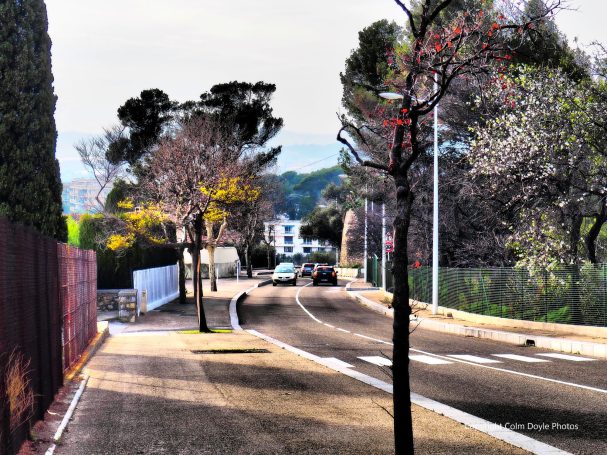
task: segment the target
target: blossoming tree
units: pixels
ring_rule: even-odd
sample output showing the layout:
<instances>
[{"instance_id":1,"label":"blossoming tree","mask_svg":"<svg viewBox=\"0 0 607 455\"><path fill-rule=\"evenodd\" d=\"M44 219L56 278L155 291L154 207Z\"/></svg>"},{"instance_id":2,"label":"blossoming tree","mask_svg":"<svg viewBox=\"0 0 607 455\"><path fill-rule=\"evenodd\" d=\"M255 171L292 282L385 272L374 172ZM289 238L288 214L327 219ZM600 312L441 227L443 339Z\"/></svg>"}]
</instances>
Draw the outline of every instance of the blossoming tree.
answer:
<instances>
[{"instance_id":1,"label":"blossoming tree","mask_svg":"<svg viewBox=\"0 0 607 455\"><path fill-rule=\"evenodd\" d=\"M393 351L394 417L395 450L397 454L414 454L410 402L410 393L408 364L410 307L407 268L408 262L407 239L414 194L410 178L410 173L424 149L425 133L431 120L429 115L458 78L473 78L479 75L503 70L511 58L514 48L547 16L553 13L560 2L554 1L536 14L528 14L520 8L521 2L503 0L492 2L482 0L466 2L467 9L456 8L458 2L451 0L422 0L415 10L400 0L394 0L406 18L407 28L404 40L394 49L388 50L388 62L391 68L385 83L385 88L400 93L400 102L387 104L378 108L366 108L366 100L360 100L364 120L342 117L342 126L337 137L359 164L379 171L390 177L394 185L396 197L396 208L393 225L394 253L393 257L394 295Z\"/></svg>"}]
</instances>

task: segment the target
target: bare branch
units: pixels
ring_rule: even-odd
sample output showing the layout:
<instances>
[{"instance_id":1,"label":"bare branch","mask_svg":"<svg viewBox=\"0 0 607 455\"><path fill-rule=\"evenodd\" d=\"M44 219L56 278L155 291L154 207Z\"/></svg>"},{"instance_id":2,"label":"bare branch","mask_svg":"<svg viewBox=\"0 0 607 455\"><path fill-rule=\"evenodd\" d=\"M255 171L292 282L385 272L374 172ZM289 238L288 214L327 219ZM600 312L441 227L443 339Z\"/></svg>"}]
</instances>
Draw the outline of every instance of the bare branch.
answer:
<instances>
[{"instance_id":1,"label":"bare branch","mask_svg":"<svg viewBox=\"0 0 607 455\"><path fill-rule=\"evenodd\" d=\"M418 32L414 19L413 15L411 11L403 2L399 0L395 0L395 3L404 11L408 18L409 23L413 36L417 38L418 34Z\"/></svg>"},{"instance_id":2,"label":"bare branch","mask_svg":"<svg viewBox=\"0 0 607 455\"><path fill-rule=\"evenodd\" d=\"M337 135L337 140L346 146L359 164L363 166L369 167L381 170L388 172L388 167L374 162L362 159L359 154L350 143L346 138L342 137L341 133L346 130L347 130L348 126L342 126ZM350 125L350 126L358 131L356 128Z\"/></svg>"}]
</instances>

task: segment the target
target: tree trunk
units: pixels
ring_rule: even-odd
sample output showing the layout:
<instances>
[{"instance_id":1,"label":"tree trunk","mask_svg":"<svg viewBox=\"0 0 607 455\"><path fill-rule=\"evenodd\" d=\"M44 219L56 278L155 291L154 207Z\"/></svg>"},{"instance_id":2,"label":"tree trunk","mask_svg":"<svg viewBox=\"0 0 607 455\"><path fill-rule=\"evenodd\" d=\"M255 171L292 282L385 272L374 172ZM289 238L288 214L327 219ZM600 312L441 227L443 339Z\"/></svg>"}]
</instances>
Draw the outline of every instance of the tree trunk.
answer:
<instances>
[{"instance_id":1,"label":"tree trunk","mask_svg":"<svg viewBox=\"0 0 607 455\"><path fill-rule=\"evenodd\" d=\"M251 249L249 244L247 243L245 246L245 258L247 271L247 275L248 279L253 277L251 256Z\"/></svg>"},{"instance_id":2,"label":"tree trunk","mask_svg":"<svg viewBox=\"0 0 607 455\"><path fill-rule=\"evenodd\" d=\"M406 175L402 176L398 175L395 178L397 201L396 216L394 220L394 250L392 270L394 286L393 301L394 314L393 329L393 392L395 455L414 454L410 393L409 372L409 320L411 309L409 304L408 265L407 239L413 198Z\"/></svg>"},{"instance_id":3,"label":"tree trunk","mask_svg":"<svg viewBox=\"0 0 607 455\"><path fill-rule=\"evenodd\" d=\"M570 236L570 244L571 258L575 264L579 263L578 253L579 249L579 244L581 237L581 228L583 221L583 217L580 215L575 215L572 219L571 229Z\"/></svg>"},{"instance_id":4,"label":"tree trunk","mask_svg":"<svg viewBox=\"0 0 607 455\"><path fill-rule=\"evenodd\" d=\"M211 292L217 292L217 286L216 269L215 264L214 255L216 248L215 246L209 243L206 248L208 253L209 264L209 272L210 288Z\"/></svg>"},{"instance_id":5,"label":"tree trunk","mask_svg":"<svg viewBox=\"0 0 607 455\"><path fill-rule=\"evenodd\" d=\"M575 298L581 295L580 288L580 262L578 256L578 247L581 236L581 226L583 222L583 218L580 214L573 217L571 229L570 240L571 255L573 260L571 292L572 290L571 316L575 323L582 323L582 312L579 299Z\"/></svg>"},{"instance_id":6,"label":"tree trunk","mask_svg":"<svg viewBox=\"0 0 607 455\"><path fill-rule=\"evenodd\" d=\"M179 304L186 304L187 293L186 286L185 272L184 253L184 247L182 246L177 249L178 255L179 281Z\"/></svg>"},{"instance_id":7,"label":"tree trunk","mask_svg":"<svg viewBox=\"0 0 607 455\"><path fill-rule=\"evenodd\" d=\"M607 199L601 199L601 205L600 212L594 215L594 223L586 236L585 241L587 247L588 253L588 258L591 263L596 264L598 263L598 259L596 253L596 241L600 233L602 227L605 222L607 222Z\"/></svg>"},{"instance_id":8,"label":"tree trunk","mask_svg":"<svg viewBox=\"0 0 607 455\"><path fill-rule=\"evenodd\" d=\"M270 258L270 245L268 244L266 249L267 255L267 268L269 269L273 268L271 267Z\"/></svg>"},{"instance_id":9,"label":"tree trunk","mask_svg":"<svg viewBox=\"0 0 607 455\"><path fill-rule=\"evenodd\" d=\"M192 253L192 265L193 271L192 275L194 291L194 297L198 315L199 329L200 332L210 332L207 323L203 303L203 294L201 270L200 256L200 252L202 244L202 218L199 214L195 220L194 233L195 233L194 246Z\"/></svg>"}]
</instances>

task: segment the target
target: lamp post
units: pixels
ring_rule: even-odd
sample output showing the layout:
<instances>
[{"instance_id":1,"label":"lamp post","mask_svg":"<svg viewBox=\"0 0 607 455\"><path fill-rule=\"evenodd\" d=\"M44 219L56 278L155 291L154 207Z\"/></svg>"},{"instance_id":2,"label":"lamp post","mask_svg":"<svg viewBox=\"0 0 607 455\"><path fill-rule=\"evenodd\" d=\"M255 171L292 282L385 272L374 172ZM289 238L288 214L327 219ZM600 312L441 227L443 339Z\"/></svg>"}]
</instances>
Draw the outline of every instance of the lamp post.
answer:
<instances>
[{"instance_id":1,"label":"lamp post","mask_svg":"<svg viewBox=\"0 0 607 455\"><path fill-rule=\"evenodd\" d=\"M434 146L433 161L434 165L433 174L433 233L432 288L432 314L437 314L438 310L438 282L439 260L439 240L438 236L439 226L439 217L438 178L438 105L434 105ZM403 99L403 95L399 93L387 92L383 92L378 95L384 99L393 100ZM437 92L438 88L437 80L434 80L434 91ZM382 253L385 249L385 245L382 245Z\"/></svg>"},{"instance_id":2,"label":"lamp post","mask_svg":"<svg viewBox=\"0 0 607 455\"><path fill-rule=\"evenodd\" d=\"M363 263L364 269L364 282L367 283L368 271L367 272L368 258L368 249L367 238L368 230L367 219L368 201L365 197L364 215L365 213L364 228L364 265Z\"/></svg>"},{"instance_id":3,"label":"lamp post","mask_svg":"<svg viewBox=\"0 0 607 455\"><path fill-rule=\"evenodd\" d=\"M434 107L434 130L433 183L433 254L432 277L432 315L438 314L438 286L439 258L439 218L438 171L438 103ZM434 85L434 91L437 92L437 82L435 78Z\"/></svg>"}]
</instances>

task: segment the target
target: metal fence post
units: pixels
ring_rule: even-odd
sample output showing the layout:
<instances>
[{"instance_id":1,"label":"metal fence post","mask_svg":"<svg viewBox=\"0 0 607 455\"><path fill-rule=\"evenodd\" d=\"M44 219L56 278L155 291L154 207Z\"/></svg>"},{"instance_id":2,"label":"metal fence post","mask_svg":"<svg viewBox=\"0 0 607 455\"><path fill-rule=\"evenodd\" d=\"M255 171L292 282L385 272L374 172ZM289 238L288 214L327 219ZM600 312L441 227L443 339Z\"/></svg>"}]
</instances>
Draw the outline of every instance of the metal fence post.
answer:
<instances>
[{"instance_id":1,"label":"metal fence post","mask_svg":"<svg viewBox=\"0 0 607 455\"><path fill-rule=\"evenodd\" d=\"M544 310L546 314L545 315L545 321L548 322L548 270L544 269L543 276L544 274Z\"/></svg>"},{"instance_id":2,"label":"metal fence post","mask_svg":"<svg viewBox=\"0 0 607 455\"><path fill-rule=\"evenodd\" d=\"M602 264L603 278L603 324L606 328L607 326L607 294L606 283L607 277L605 273L606 269L606 268L605 264Z\"/></svg>"}]
</instances>

